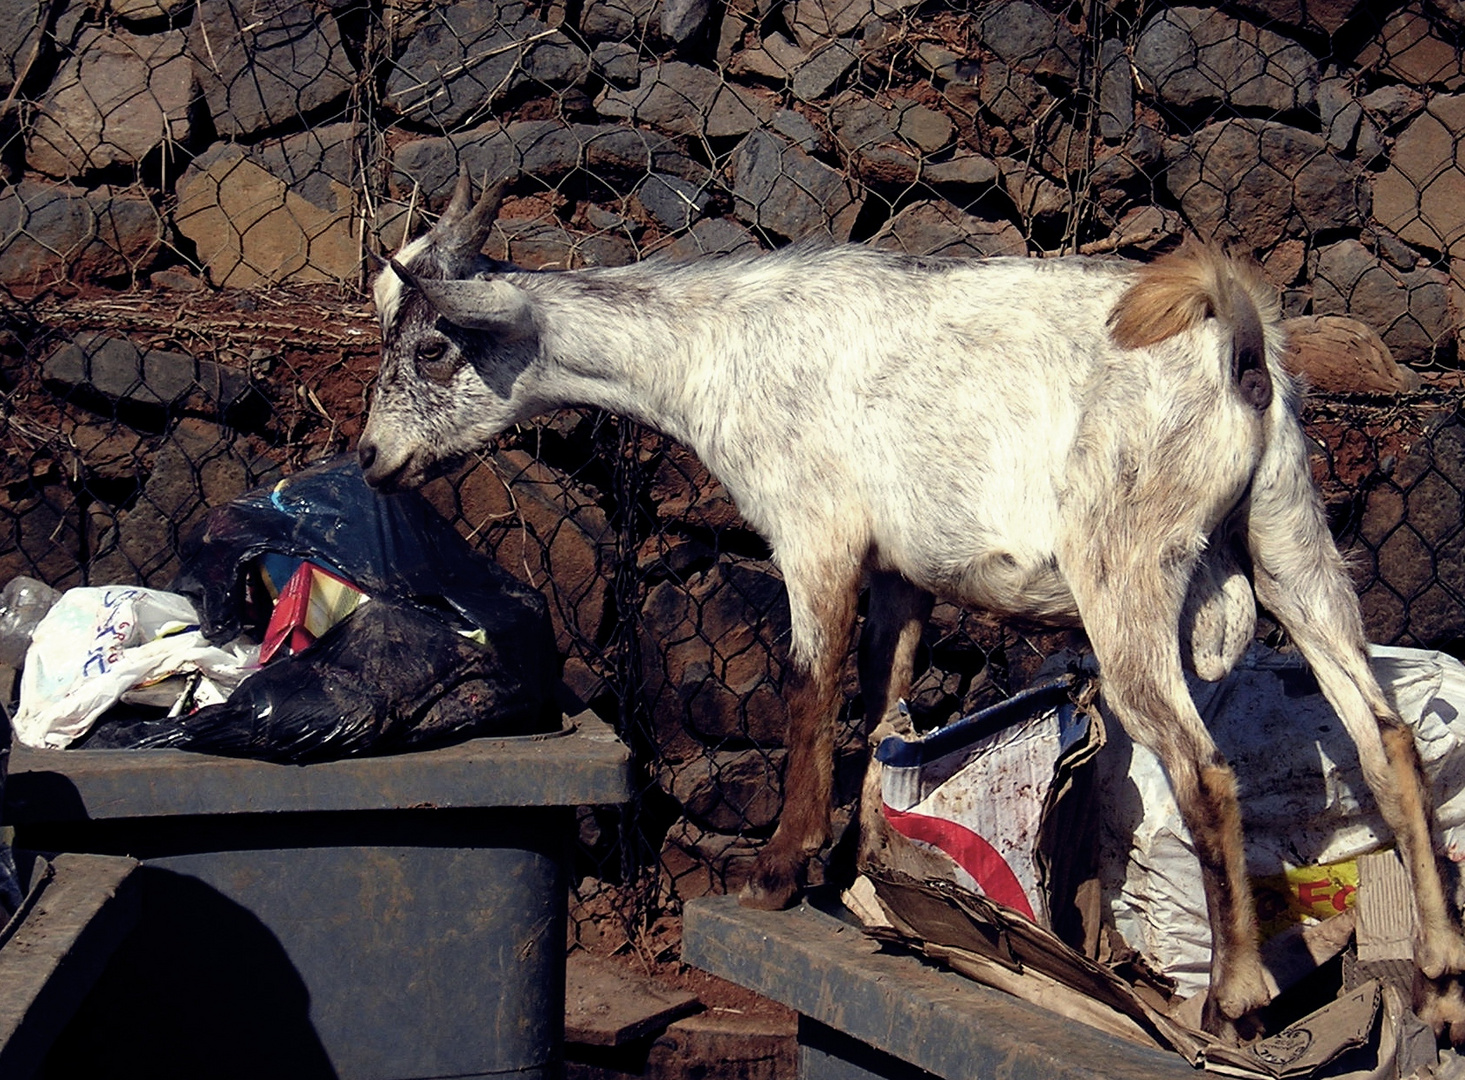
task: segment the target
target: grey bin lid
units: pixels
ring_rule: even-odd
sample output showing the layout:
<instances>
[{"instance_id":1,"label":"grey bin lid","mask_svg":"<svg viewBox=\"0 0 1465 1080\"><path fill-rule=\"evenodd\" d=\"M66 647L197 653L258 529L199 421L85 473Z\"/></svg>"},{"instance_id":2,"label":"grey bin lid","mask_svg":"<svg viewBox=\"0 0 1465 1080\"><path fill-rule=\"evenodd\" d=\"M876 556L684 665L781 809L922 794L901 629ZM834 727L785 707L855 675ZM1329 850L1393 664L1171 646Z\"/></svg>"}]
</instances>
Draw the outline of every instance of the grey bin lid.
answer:
<instances>
[{"instance_id":1,"label":"grey bin lid","mask_svg":"<svg viewBox=\"0 0 1465 1080\"><path fill-rule=\"evenodd\" d=\"M419 809L542 807L613 804L629 799L629 752L606 723L588 712L567 720L559 732L546 735L479 739L435 750L303 765L280 764L172 750L38 750L17 746L13 749L0 820L12 825L81 820L290 812Z\"/></svg>"}]
</instances>

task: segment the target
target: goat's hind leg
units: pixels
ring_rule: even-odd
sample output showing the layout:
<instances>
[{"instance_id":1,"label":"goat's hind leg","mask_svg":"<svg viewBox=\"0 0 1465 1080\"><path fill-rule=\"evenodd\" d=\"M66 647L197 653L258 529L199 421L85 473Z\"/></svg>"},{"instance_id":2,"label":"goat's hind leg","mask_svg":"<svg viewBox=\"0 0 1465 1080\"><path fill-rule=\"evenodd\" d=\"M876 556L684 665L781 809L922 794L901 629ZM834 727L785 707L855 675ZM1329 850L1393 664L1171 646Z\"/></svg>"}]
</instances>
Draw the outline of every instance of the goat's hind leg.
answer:
<instances>
[{"instance_id":1,"label":"goat's hind leg","mask_svg":"<svg viewBox=\"0 0 1465 1080\"><path fill-rule=\"evenodd\" d=\"M913 678L915 659L923 629L934 605L933 596L894 573L875 573L871 578L868 599L868 610L859 645L859 681L864 702L867 731L874 741L883 723L891 720L899 701L909 693Z\"/></svg>"},{"instance_id":2,"label":"goat's hind leg","mask_svg":"<svg viewBox=\"0 0 1465 1080\"><path fill-rule=\"evenodd\" d=\"M1410 878L1416 906L1416 964L1422 977L1416 985L1416 1009L1440 1033L1448 1030L1452 1043L1465 1044L1465 998L1460 981L1465 972L1465 942L1447 897L1441 865L1435 852L1430 792L1413 735L1388 702L1368 662L1358 602L1326 525L1314 492L1283 492L1280 498L1264 485L1253 495L1249 531L1258 599L1273 613L1300 650L1356 746L1364 776L1392 833Z\"/></svg>"},{"instance_id":3,"label":"goat's hind leg","mask_svg":"<svg viewBox=\"0 0 1465 1080\"><path fill-rule=\"evenodd\" d=\"M889 836L882 815L881 768L872 751L886 736L913 734L908 719L901 718L897 703L909 693L922 631L934 605L934 597L895 573L875 573L871 578L868 610L859 645L859 676L866 717L866 732L872 752L867 764L859 805L857 863L861 870L881 865Z\"/></svg>"},{"instance_id":4,"label":"goat's hind leg","mask_svg":"<svg viewBox=\"0 0 1465 1080\"><path fill-rule=\"evenodd\" d=\"M1131 552L1088 552L1066 561L1065 570L1099 664L1103 701L1133 740L1158 755L1165 769L1199 860L1212 937L1210 988L1202 1024L1214 1035L1235 1039L1252 1034L1247 1016L1271 1000L1261 961L1254 904L1245 867L1241 819L1234 775L1203 724L1183 678L1178 627L1191 567L1178 560L1165 567L1155 551L1138 548ZM1088 571L1104 564L1102 574Z\"/></svg>"}]
</instances>

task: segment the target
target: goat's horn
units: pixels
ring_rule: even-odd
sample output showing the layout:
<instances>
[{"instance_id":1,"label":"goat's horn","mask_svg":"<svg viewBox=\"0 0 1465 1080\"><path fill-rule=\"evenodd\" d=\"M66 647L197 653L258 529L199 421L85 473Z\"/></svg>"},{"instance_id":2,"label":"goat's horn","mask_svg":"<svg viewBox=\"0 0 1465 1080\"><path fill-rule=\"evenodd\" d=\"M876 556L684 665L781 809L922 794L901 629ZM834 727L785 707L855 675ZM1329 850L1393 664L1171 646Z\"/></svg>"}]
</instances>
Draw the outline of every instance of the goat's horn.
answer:
<instances>
[{"instance_id":1,"label":"goat's horn","mask_svg":"<svg viewBox=\"0 0 1465 1080\"><path fill-rule=\"evenodd\" d=\"M468 171L465 166L461 171L450 203L433 230L435 244L448 254L469 257L479 254L500 208L509 183L507 177L486 189L476 204L470 206L472 185Z\"/></svg>"}]
</instances>

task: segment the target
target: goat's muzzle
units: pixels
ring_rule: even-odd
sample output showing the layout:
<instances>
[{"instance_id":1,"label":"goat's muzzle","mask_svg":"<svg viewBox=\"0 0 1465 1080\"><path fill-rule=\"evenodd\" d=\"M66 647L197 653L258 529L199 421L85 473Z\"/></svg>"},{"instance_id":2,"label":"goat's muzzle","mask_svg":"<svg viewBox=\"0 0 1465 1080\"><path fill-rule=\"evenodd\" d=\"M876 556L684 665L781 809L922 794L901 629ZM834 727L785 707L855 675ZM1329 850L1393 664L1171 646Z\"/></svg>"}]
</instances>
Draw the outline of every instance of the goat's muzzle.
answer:
<instances>
[{"instance_id":1,"label":"goat's muzzle","mask_svg":"<svg viewBox=\"0 0 1465 1080\"><path fill-rule=\"evenodd\" d=\"M365 480L372 488L383 491L395 491L403 469L400 465L396 470L387 471L381 467L377 448L375 443L363 437L358 443L357 456Z\"/></svg>"}]
</instances>

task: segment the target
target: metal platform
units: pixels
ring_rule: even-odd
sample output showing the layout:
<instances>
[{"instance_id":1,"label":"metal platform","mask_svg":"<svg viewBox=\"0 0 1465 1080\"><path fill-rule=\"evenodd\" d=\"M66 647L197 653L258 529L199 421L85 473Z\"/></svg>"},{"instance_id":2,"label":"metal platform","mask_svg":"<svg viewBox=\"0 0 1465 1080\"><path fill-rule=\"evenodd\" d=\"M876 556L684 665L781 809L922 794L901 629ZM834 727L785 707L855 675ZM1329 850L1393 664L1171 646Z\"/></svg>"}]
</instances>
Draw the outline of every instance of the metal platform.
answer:
<instances>
[{"instance_id":1,"label":"metal platform","mask_svg":"<svg viewBox=\"0 0 1465 1080\"><path fill-rule=\"evenodd\" d=\"M1170 1080L1195 1076L1195 1070L1181 1057L1127 1043L906 954L886 951L857 926L807 904L783 913L741 908L733 896L688 901L684 913L683 960L791 1007L799 1013L800 1069L802 1080L915 1080L927 1076L952 1080Z\"/></svg>"}]
</instances>

